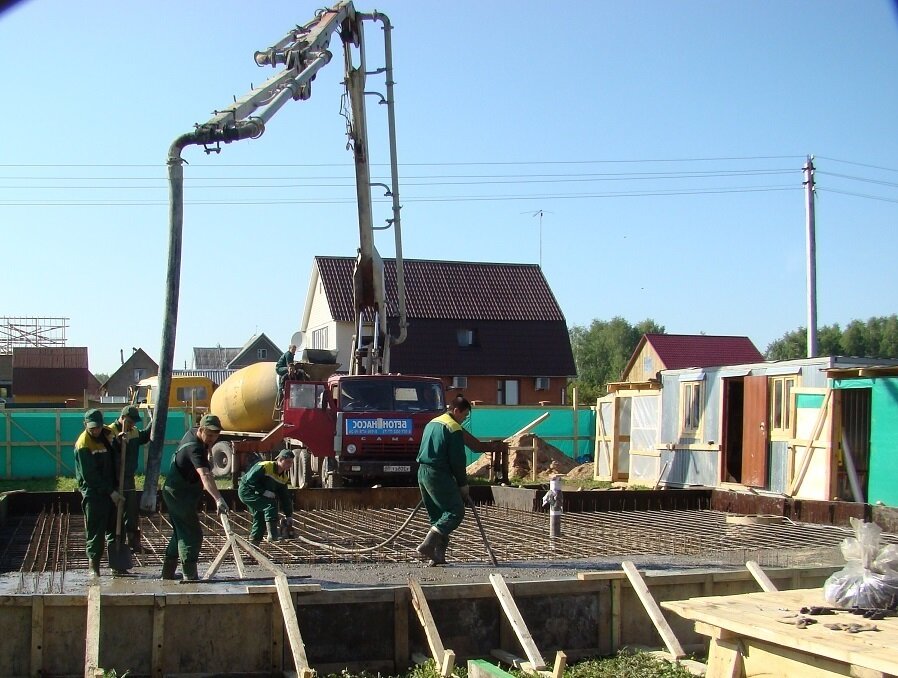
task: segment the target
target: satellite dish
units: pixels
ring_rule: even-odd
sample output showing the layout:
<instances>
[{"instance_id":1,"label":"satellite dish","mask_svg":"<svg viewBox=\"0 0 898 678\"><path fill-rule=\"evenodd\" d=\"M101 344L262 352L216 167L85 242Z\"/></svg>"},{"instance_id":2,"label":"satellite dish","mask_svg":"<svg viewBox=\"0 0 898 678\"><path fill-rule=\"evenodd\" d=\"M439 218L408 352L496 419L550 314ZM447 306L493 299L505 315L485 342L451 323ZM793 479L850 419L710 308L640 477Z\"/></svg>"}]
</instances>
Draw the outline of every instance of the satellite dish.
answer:
<instances>
[{"instance_id":1,"label":"satellite dish","mask_svg":"<svg viewBox=\"0 0 898 678\"><path fill-rule=\"evenodd\" d=\"M291 345L295 345L297 348L297 352L300 352L303 348L304 332L300 331L296 331L292 336L290 342Z\"/></svg>"}]
</instances>

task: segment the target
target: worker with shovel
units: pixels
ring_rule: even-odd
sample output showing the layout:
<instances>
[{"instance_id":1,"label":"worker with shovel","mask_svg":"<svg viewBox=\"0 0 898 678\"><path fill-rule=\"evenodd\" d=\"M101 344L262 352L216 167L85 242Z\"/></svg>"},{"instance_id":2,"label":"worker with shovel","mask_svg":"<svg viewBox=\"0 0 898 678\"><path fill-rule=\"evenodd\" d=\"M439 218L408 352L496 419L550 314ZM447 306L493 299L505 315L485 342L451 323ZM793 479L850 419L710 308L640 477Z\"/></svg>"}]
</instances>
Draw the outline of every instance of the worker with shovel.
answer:
<instances>
[{"instance_id":1,"label":"worker with shovel","mask_svg":"<svg viewBox=\"0 0 898 678\"><path fill-rule=\"evenodd\" d=\"M203 489L215 500L219 514L228 514L228 508L214 481L209 460L209 451L217 440L221 429L220 418L213 414L205 414L201 419L198 427L185 433L173 458L164 482L162 494L173 528L173 533L165 552L161 577L165 579L174 579L178 561L180 557L184 580L198 580L197 564L203 537L198 511Z\"/></svg>"},{"instance_id":2,"label":"worker with shovel","mask_svg":"<svg viewBox=\"0 0 898 678\"><path fill-rule=\"evenodd\" d=\"M90 409L84 415L85 431L81 433L75 444L75 475L82 497L82 508L84 517L86 549L91 575L98 576L105 543L113 544L115 525L115 508L125 501L115 488L113 450L113 434L103 423L103 413L97 409Z\"/></svg>"},{"instance_id":3,"label":"worker with shovel","mask_svg":"<svg viewBox=\"0 0 898 678\"><path fill-rule=\"evenodd\" d=\"M250 539L254 544L259 545L266 530L269 542L278 541L281 537L277 523L278 503L287 520L288 530L292 517L293 501L288 487L289 481L289 472L294 462L294 453L286 448L280 452L274 461L260 461L253 465L251 469L241 477L238 490L239 499L248 507L253 517Z\"/></svg>"},{"instance_id":4,"label":"worker with shovel","mask_svg":"<svg viewBox=\"0 0 898 678\"><path fill-rule=\"evenodd\" d=\"M133 553L141 553L139 519L139 496L135 487L135 475L139 460L140 446L148 443L150 439L151 428L138 429L137 425L141 423L141 417L139 409L131 404L122 409L120 416L109 428L115 436L120 449L124 446L124 468L123 495L125 499L124 528L128 538L128 544ZM121 457L117 454L116 461Z\"/></svg>"},{"instance_id":5,"label":"worker with shovel","mask_svg":"<svg viewBox=\"0 0 898 678\"><path fill-rule=\"evenodd\" d=\"M417 458L419 465L418 480L423 502L428 514L431 527L424 540L416 549L420 557L434 565L446 564L445 556L450 534L461 524L465 511L465 504L469 499L469 488L467 483L464 435L461 425L471 411L471 404L464 396L458 395L453 399L447 412L431 420L425 427Z\"/></svg>"}]
</instances>

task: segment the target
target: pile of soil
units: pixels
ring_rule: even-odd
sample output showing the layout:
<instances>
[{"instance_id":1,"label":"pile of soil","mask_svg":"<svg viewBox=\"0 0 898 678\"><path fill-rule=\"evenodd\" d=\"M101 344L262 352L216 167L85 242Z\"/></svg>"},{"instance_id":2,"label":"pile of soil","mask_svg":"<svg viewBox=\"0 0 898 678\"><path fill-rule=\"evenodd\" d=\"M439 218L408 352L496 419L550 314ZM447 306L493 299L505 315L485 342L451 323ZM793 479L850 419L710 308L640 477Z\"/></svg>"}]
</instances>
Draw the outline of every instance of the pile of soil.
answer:
<instances>
[{"instance_id":1,"label":"pile of soil","mask_svg":"<svg viewBox=\"0 0 898 678\"><path fill-rule=\"evenodd\" d=\"M536 447L537 479L548 480L558 474L565 475L577 466L576 462L557 448L543 440L539 436L529 433L513 439L509 445L509 478L513 480L517 478L531 479L531 466L533 462L533 447ZM467 475L475 477L488 477L491 455L485 454L467 467Z\"/></svg>"},{"instance_id":2,"label":"pile of soil","mask_svg":"<svg viewBox=\"0 0 898 678\"><path fill-rule=\"evenodd\" d=\"M566 474L566 480L580 480L584 479L589 480L593 480L594 468L594 463L591 461L575 467Z\"/></svg>"}]
</instances>

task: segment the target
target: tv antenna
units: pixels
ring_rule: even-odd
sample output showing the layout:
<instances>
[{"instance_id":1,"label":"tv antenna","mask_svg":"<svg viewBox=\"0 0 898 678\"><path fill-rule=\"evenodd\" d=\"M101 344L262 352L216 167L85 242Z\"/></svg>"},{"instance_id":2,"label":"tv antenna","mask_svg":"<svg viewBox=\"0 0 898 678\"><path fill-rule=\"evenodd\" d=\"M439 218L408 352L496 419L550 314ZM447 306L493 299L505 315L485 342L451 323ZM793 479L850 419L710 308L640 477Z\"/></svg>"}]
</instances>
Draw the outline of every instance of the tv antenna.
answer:
<instances>
[{"instance_id":1,"label":"tv antenna","mask_svg":"<svg viewBox=\"0 0 898 678\"><path fill-rule=\"evenodd\" d=\"M542 264L542 234L543 218L545 214L550 214L554 212L539 209L534 211L522 212L522 214L529 214L533 217L538 217L539 221L539 263L540 269Z\"/></svg>"}]
</instances>

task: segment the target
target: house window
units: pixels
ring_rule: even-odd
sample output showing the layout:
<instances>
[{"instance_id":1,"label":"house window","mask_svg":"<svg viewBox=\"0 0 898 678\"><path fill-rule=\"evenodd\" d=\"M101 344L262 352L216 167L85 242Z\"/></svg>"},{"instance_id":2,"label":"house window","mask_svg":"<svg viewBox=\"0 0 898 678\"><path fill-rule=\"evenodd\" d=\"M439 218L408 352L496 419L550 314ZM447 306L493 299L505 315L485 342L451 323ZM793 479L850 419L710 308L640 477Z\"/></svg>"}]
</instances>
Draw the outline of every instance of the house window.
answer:
<instances>
[{"instance_id":1,"label":"house window","mask_svg":"<svg viewBox=\"0 0 898 678\"><path fill-rule=\"evenodd\" d=\"M497 383L497 404L504 405L519 405L519 384L517 380L509 379L500 379Z\"/></svg>"},{"instance_id":2,"label":"house window","mask_svg":"<svg viewBox=\"0 0 898 678\"><path fill-rule=\"evenodd\" d=\"M681 434L697 437L700 434L702 419L701 415L702 411L704 385L704 381L689 381L687 382L682 382L680 392L681 407L680 430Z\"/></svg>"},{"instance_id":3,"label":"house window","mask_svg":"<svg viewBox=\"0 0 898 678\"><path fill-rule=\"evenodd\" d=\"M136 383L140 381L145 378L146 374L146 368L135 368L133 371L133 382Z\"/></svg>"},{"instance_id":4,"label":"house window","mask_svg":"<svg viewBox=\"0 0 898 678\"><path fill-rule=\"evenodd\" d=\"M477 334L475 329L459 329L457 332L457 342L459 347L471 347L476 346L477 340Z\"/></svg>"},{"instance_id":5,"label":"house window","mask_svg":"<svg viewBox=\"0 0 898 678\"><path fill-rule=\"evenodd\" d=\"M651 355L647 355L643 357L643 378L647 380L653 375L653 359Z\"/></svg>"},{"instance_id":6,"label":"house window","mask_svg":"<svg viewBox=\"0 0 898 678\"><path fill-rule=\"evenodd\" d=\"M792 393L797 384L797 376L769 377L770 399L770 417L772 433L791 434L793 421Z\"/></svg>"},{"instance_id":7,"label":"house window","mask_svg":"<svg viewBox=\"0 0 898 678\"><path fill-rule=\"evenodd\" d=\"M257 359L259 360L263 360L267 359L267 349L265 348L258 348L257 351Z\"/></svg>"},{"instance_id":8,"label":"house window","mask_svg":"<svg viewBox=\"0 0 898 678\"><path fill-rule=\"evenodd\" d=\"M456 389L466 389L468 384L468 380L466 376L456 376L452 378L451 388Z\"/></svg>"},{"instance_id":9,"label":"house window","mask_svg":"<svg viewBox=\"0 0 898 678\"><path fill-rule=\"evenodd\" d=\"M319 349L324 349L328 348L329 335L328 330L328 326L314 330L312 333L312 348Z\"/></svg>"},{"instance_id":10,"label":"house window","mask_svg":"<svg viewBox=\"0 0 898 678\"><path fill-rule=\"evenodd\" d=\"M548 390L550 385L550 377L536 377L534 381L534 387L536 391Z\"/></svg>"}]
</instances>

